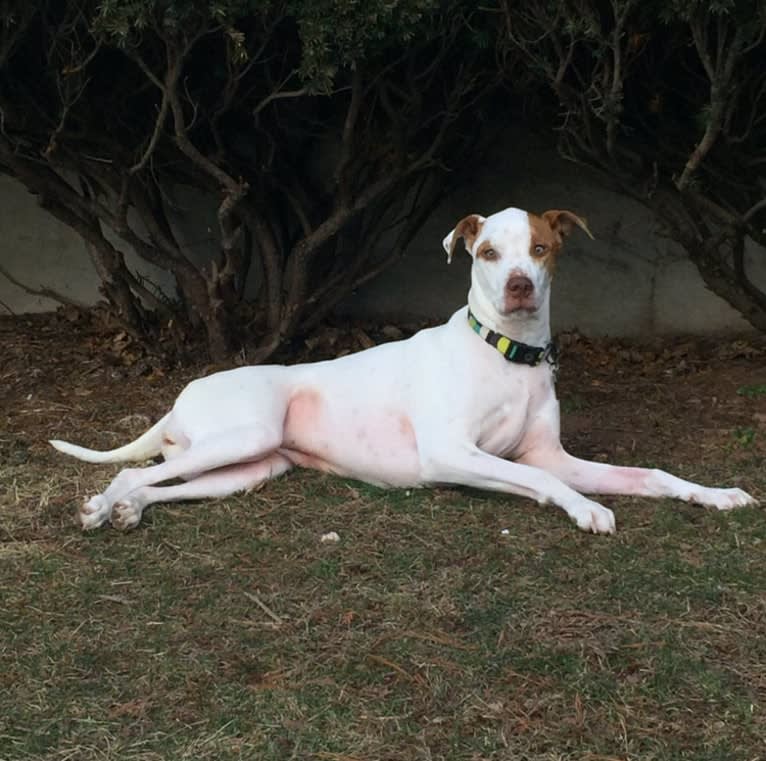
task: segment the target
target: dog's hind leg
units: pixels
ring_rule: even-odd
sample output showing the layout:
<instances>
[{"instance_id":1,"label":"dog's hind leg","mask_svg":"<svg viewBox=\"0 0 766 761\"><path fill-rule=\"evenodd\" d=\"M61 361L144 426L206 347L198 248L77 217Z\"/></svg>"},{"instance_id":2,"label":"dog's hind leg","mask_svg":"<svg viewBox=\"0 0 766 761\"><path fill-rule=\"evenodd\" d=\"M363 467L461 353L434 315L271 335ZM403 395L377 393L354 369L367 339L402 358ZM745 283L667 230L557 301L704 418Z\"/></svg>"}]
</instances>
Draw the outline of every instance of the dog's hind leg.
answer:
<instances>
[{"instance_id":1,"label":"dog's hind leg","mask_svg":"<svg viewBox=\"0 0 766 761\"><path fill-rule=\"evenodd\" d=\"M113 505L110 519L112 526L123 531L137 526L146 507L153 503L224 497L236 492L249 490L267 480L278 477L290 469L293 465L286 457L278 453L274 453L259 461L226 466L204 473L190 481L168 486L149 486L139 487L120 499Z\"/></svg>"},{"instance_id":2,"label":"dog's hind leg","mask_svg":"<svg viewBox=\"0 0 766 761\"><path fill-rule=\"evenodd\" d=\"M110 519L113 504L137 489L177 478L194 479L200 474L230 465L260 461L275 451L282 443L282 427L263 424L252 424L247 426L221 431L200 441L191 441L188 448L178 453L166 462L143 468L128 468L121 471L104 492L91 498L80 509L80 522L84 529L96 528Z\"/></svg>"}]
</instances>

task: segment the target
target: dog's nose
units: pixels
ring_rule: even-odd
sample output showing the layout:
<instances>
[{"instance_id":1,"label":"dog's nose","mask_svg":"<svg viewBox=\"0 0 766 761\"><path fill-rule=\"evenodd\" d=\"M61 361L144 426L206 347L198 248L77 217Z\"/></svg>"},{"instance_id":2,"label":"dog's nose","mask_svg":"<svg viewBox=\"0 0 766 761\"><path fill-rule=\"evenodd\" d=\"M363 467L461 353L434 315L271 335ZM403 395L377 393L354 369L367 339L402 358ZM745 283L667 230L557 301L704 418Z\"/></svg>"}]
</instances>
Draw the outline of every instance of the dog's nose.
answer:
<instances>
[{"instance_id":1,"label":"dog's nose","mask_svg":"<svg viewBox=\"0 0 766 761\"><path fill-rule=\"evenodd\" d=\"M527 298L533 294L534 286L532 282L527 276L512 276L507 282L506 289L511 296L519 298Z\"/></svg>"}]
</instances>

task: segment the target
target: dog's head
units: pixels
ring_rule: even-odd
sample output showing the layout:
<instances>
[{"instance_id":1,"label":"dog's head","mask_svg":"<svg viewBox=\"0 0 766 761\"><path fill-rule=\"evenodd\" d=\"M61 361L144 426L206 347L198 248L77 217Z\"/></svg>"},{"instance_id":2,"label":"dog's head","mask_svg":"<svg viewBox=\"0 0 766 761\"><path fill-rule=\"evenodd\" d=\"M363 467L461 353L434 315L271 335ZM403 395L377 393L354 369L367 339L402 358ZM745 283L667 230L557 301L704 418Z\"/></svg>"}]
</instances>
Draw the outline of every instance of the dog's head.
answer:
<instances>
[{"instance_id":1,"label":"dog's head","mask_svg":"<svg viewBox=\"0 0 766 761\"><path fill-rule=\"evenodd\" d=\"M472 214L462 219L444 239L443 244L450 262L459 238L463 238L466 249L473 259L472 280L500 315L505 316L521 312L534 313L543 305L564 239L577 225L592 238L585 221L569 210L549 210L539 216L516 208L509 208L488 217Z\"/></svg>"}]
</instances>

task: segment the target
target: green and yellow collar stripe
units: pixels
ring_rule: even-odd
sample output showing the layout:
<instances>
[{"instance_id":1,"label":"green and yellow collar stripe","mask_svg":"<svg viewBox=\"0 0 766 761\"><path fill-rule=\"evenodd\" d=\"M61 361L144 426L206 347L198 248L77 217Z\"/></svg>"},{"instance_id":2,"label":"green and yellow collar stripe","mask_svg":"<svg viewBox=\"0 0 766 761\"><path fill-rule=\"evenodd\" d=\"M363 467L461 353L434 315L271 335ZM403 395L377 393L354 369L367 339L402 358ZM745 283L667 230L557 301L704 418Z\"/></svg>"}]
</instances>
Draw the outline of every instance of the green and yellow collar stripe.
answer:
<instances>
[{"instance_id":1,"label":"green and yellow collar stripe","mask_svg":"<svg viewBox=\"0 0 766 761\"><path fill-rule=\"evenodd\" d=\"M546 361L555 367L558 353L555 343L551 341L543 347L532 346L515 340L491 330L480 323L469 309L468 314L468 322L471 328L489 344L496 349L509 361L534 367Z\"/></svg>"}]
</instances>

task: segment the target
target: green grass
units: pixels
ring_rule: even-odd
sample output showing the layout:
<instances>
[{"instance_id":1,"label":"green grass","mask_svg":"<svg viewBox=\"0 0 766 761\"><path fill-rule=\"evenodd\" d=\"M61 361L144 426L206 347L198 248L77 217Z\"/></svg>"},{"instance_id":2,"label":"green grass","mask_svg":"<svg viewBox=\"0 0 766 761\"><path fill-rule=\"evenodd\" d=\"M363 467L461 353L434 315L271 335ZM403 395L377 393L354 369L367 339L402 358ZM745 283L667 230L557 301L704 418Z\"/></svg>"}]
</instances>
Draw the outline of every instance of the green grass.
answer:
<instances>
[{"instance_id":1,"label":"green grass","mask_svg":"<svg viewBox=\"0 0 766 761\"><path fill-rule=\"evenodd\" d=\"M751 426L737 427L732 433L734 440L739 447L743 449L747 449L752 448L758 432Z\"/></svg>"},{"instance_id":2,"label":"green grass","mask_svg":"<svg viewBox=\"0 0 766 761\"><path fill-rule=\"evenodd\" d=\"M737 394L752 399L766 396L766 384L752 384L750 385L744 385L737 389Z\"/></svg>"},{"instance_id":3,"label":"green grass","mask_svg":"<svg viewBox=\"0 0 766 761\"><path fill-rule=\"evenodd\" d=\"M667 502L611 498L621 532L613 538L578 533L559 511L522 500L462 491L387 491L310 473L295 473L257 492L215 503L157 507L137 530L123 535L107 528L83 536L70 521L70 502L38 498L38 494L66 493L81 478L96 484L102 476L59 461L54 479L46 461L3 467L0 477L17 504L1 508L3 541L0 558L0 760L15 759L216 759L444 760L553 759L750 759L764 756L766 675L765 524L758 509L725 515ZM323 545L318 538L331 529L342 535L338 545Z\"/></svg>"}]
</instances>

